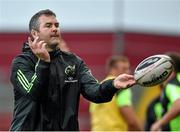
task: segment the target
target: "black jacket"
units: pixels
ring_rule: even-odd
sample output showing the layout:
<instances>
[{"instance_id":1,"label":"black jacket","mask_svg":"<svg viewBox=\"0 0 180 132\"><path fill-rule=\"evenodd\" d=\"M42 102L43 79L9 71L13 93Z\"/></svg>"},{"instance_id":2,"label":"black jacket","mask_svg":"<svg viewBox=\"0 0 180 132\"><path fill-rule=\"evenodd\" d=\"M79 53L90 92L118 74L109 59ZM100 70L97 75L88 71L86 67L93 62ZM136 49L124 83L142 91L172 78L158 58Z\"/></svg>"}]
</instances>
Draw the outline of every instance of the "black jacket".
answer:
<instances>
[{"instance_id":1,"label":"black jacket","mask_svg":"<svg viewBox=\"0 0 180 132\"><path fill-rule=\"evenodd\" d=\"M10 130L14 131L35 130L79 130L78 119L78 112L80 93L87 99L93 102L100 103L110 101L117 90L112 84L112 80L109 80L100 85L93 76L88 68L82 60L74 54L70 53L63 52L58 49L50 53L51 60L50 64L39 59L34 55L30 49L28 44L25 42L22 54L18 55L13 61L12 66L11 82L12 82L14 89L14 109L13 120L11 125Z\"/></svg>"}]
</instances>

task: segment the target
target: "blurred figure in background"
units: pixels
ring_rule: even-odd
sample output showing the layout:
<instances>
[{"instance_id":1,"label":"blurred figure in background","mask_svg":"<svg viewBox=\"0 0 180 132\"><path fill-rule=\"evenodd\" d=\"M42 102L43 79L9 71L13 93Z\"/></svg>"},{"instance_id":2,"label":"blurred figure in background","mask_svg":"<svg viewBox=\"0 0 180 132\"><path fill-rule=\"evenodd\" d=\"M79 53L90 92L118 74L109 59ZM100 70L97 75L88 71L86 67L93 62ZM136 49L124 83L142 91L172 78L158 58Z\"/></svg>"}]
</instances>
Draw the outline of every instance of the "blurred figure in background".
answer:
<instances>
[{"instance_id":1,"label":"blurred figure in background","mask_svg":"<svg viewBox=\"0 0 180 132\"><path fill-rule=\"evenodd\" d=\"M156 88L157 87L158 88L160 92L158 96L157 96L153 99L152 100L149 104L146 111L146 115L145 128L146 131L150 131L151 126L158 120L162 117L163 112L163 108L162 101L163 101L161 95L163 94L164 88L167 84L174 76L174 74L172 73L167 80L162 83L162 84L155 86ZM164 124L164 128L168 128L169 127L167 123L165 126ZM147 87L150 89L154 87L153 85L153 87Z\"/></svg>"},{"instance_id":2,"label":"blurred figure in background","mask_svg":"<svg viewBox=\"0 0 180 132\"><path fill-rule=\"evenodd\" d=\"M106 131L118 131L137 130L142 130L140 125L138 121L134 110L132 106L132 100L131 102L132 97L132 93L130 89L125 89L127 90L120 91L115 95L114 96L111 102L99 104L90 103L91 124L91 130L94 131L99 131L97 130ZM130 72L130 64L128 58L124 56L112 56L107 62L107 68L108 74L104 81L110 79L114 78L120 74L126 73L129 74Z\"/></svg>"},{"instance_id":3,"label":"blurred figure in background","mask_svg":"<svg viewBox=\"0 0 180 132\"><path fill-rule=\"evenodd\" d=\"M162 94L161 95L161 101L163 109L162 113L162 117L156 122L152 125L151 130L154 131L164 130L169 131L180 131L180 53L167 53L172 59L174 63L174 70L172 74L173 77L172 77L163 90Z\"/></svg>"},{"instance_id":4,"label":"blurred figure in background","mask_svg":"<svg viewBox=\"0 0 180 132\"><path fill-rule=\"evenodd\" d=\"M160 101L160 95L159 95L153 99L148 106L146 113L145 127L145 131L150 131L150 129L153 123L154 123L159 119L161 118L162 112L163 110L162 105ZM163 85L158 85L157 87L159 88L162 93L163 90Z\"/></svg>"},{"instance_id":5,"label":"blurred figure in background","mask_svg":"<svg viewBox=\"0 0 180 132\"><path fill-rule=\"evenodd\" d=\"M61 39L59 46L59 47L61 51L70 52L70 49L67 44L65 40L63 39Z\"/></svg>"}]
</instances>

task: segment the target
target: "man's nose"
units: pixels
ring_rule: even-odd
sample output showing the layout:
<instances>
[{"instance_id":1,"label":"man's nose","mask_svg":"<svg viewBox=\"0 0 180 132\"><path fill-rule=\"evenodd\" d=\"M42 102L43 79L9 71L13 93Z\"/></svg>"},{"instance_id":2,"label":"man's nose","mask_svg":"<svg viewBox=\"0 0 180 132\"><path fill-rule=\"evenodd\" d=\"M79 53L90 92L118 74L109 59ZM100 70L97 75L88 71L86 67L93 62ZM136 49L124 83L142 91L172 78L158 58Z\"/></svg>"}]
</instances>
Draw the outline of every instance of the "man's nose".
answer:
<instances>
[{"instance_id":1,"label":"man's nose","mask_svg":"<svg viewBox=\"0 0 180 132\"><path fill-rule=\"evenodd\" d=\"M52 32L57 32L58 29L57 28L54 24L52 27Z\"/></svg>"}]
</instances>

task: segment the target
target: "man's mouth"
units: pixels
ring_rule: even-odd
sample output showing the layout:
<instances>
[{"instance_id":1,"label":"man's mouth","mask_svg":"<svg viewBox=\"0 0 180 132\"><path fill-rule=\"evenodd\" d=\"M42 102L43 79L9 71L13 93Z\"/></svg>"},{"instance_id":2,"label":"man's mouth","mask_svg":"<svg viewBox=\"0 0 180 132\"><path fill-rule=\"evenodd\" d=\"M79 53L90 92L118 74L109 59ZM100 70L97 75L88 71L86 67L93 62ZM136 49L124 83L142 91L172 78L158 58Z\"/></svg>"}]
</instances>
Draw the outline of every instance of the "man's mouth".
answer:
<instances>
[{"instance_id":1,"label":"man's mouth","mask_svg":"<svg viewBox=\"0 0 180 132\"><path fill-rule=\"evenodd\" d=\"M59 35L51 35L51 37L59 37Z\"/></svg>"}]
</instances>

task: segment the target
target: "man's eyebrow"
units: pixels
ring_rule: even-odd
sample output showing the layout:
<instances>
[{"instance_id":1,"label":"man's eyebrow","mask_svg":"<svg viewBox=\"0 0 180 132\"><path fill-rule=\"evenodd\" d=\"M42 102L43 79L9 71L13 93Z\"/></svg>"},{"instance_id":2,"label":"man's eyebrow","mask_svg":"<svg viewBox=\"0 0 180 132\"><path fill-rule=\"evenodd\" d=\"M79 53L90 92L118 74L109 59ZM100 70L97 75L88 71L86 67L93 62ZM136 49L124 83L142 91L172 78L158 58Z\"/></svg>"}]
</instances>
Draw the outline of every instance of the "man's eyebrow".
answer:
<instances>
[{"instance_id":1,"label":"man's eyebrow","mask_svg":"<svg viewBox=\"0 0 180 132\"><path fill-rule=\"evenodd\" d=\"M47 24L53 24L50 22L46 22L48 23L44 23Z\"/></svg>"},{"instance_id":2,"label":"man's eyebrow","mask_svg":"<svg viewBox=\"0 0 180 132\"><path fill-rule=\"evenodd\" d=\"M44 23L47 24L54 24L51 22L46 22L48 23ZM55 22L57 23L53 23L55 24L59 24L59 22Z\"/></svg>"}]
</instances>

